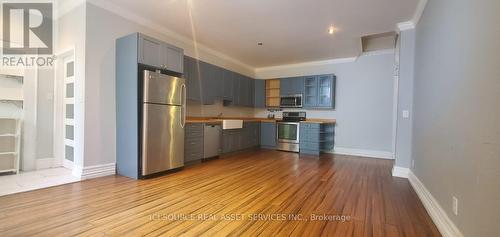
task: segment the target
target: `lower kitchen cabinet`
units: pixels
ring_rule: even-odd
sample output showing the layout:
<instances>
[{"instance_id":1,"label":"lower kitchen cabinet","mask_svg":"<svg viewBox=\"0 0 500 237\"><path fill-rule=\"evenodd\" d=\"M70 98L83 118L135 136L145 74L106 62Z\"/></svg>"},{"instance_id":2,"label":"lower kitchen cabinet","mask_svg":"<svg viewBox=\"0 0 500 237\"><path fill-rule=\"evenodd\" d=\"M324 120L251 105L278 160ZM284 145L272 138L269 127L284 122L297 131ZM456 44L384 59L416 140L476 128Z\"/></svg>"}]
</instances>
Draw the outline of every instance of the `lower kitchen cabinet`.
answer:
<instances>
[{"instance_id":1,"label":"lower kitchen cabinet","mask_svg":"<svg viewBox=\"0 0 500 237\"><path fill-rule=\"evenodd\" d=\"M331 151L334 146L334 136L335 124L328 124L306 123L302 122L300 125L300 133L299 137L300 143L300 153L305 154L319 155L322 152L327 151Z\"/></svg>"},{"instance_id":2,"label":"lower kitchen cabinet","mask_svg":"<svg viewBox=\"0 0 500 237\"><path fill-rule=\"evenodd\" d=\"M261 147L264 148L268 148L275 149L277 141L276 140L276 123L272 122L262 122L261 125L260 139Z\"/></svg>"},{"instance_id":3,"label":"lower kitchen cabinet","mask_svg":"<svg viewBox=\"0 0 500 237\"><path fill-rule=\"evenodd\" d=\"M192 123L190 124L186 124L185 129L185 138L184 155L184 159L185 163L196 161L199 161L203 159L204 135L204 123Z\"/></svg>"},{"instance_id":4,"label":"lower kitchen cabinet","mask_svg":"<svg viewBox=\"0 0 500 237\"><path fill-rule=\"evenodd\" d=\"M222 135L222 152L225 154L247 149L259 146L260 142L260 122L245 122L242 129L237 129L223 130Z\"/></svg>"}]
</instances>

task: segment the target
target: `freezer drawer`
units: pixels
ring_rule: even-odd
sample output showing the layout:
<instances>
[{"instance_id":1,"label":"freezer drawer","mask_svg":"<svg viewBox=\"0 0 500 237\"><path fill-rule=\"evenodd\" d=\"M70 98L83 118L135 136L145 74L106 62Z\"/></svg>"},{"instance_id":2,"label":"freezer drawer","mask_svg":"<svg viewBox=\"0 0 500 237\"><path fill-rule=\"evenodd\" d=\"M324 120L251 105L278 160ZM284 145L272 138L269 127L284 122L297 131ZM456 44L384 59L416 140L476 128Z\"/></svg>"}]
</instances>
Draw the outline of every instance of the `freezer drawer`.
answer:
<instances>
[{"instance_id":1,"label":"freezer drawer","mask_svg":"<svg viewBox=\"0 0 500 237\"><path fill-rule=\"evenodd\" d=\"M143 135L142 146L142 175L144 176L184 166L184 129L182 123L182 110L180 106L174 106L151 104L144 104L143 111Z\"/></svg>"}]
</instances>

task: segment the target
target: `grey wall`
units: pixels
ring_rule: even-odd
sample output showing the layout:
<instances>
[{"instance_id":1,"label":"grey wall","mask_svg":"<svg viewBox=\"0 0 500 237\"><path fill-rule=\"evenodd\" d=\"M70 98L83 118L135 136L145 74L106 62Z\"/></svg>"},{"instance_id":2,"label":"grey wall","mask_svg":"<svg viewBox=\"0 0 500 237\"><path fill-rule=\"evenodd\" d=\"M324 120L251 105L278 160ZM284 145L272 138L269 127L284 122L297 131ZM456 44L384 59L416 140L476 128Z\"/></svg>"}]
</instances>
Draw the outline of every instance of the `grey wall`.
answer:
<instances>
[{"instance_id":1,"label":"grey wall","mask_svg":"<svg viewBox=\"0 0 500 237\"><path fill-rule=\"evenodd\" d=\"M391 52L382 54L362 56L353 62L334 64L332 72L337 75L336 102L336 110L306 110L308 118L318 118L337 119L335 143L335 148L342 148L368 150L379 152L392 153L392 124L394 85L393 75L394 59L394 54ZM261 117L268 115L265 109L256 110L256 116Z\"/></svg>"},{"instance_id":2,"label":"grey wall","mask_svg":"<svg viewBox=\"0 0 500 237\"><path fill-rule=\"evenodd\" d=\"M498 236L500 229L499 221L500 213L500 55L500 0L430 0L416 29L415 87L414 94L413 155L416 167L412 170L436 199L465 236L472 237ZM459 198L459 215L455 216L452 212L452 196Z\"/></svg>"},{"instance_id":3,"label":"grey wall","mask_svg":"<svg viewBox=\"0 0 500 237\"><path fill-rule=\"evenodd\" d=\"M398 94L397 125L395 158L396 158L395 165L399 167L410 168L411 164L411 157L412 117L413 113L412 109L413 101L414 66L415 40L415 29L401 31L399 35L399 71ZM403 117L403 111L405 110L409 111L410 117L406 118Z\"/></svg>"},{"instance_id":4,"label":"grey wall","mask_svg":"<svg viewBox=\"0 0 500 237\"><path fill-rule=\"evenodd\" d=\"M53 158L54 156L53 150L54 132L54 70L52 69L38 69L37 92L37 136L36 140L37 144L37 158Z\"/></svg>"}]
</instances>

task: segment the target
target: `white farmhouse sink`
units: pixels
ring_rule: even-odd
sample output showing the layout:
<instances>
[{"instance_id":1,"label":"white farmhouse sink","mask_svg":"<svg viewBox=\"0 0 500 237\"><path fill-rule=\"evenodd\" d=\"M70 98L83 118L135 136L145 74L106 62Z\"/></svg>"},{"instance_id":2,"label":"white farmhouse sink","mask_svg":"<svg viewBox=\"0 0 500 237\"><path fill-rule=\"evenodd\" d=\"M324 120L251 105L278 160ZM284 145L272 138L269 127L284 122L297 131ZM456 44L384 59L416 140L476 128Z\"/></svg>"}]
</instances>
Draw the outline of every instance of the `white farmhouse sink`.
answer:
<instances>
[{"instance_id":1,"label":"white farmhouse sink","mask_svg":"<svg viewBox=\"0 0 500 237\"><path fill-rule=\"evenodd\" d=\"M223 130L232 129L239 129L243 128L243 120L222 120Z\"/></svg>"}]
</instances>

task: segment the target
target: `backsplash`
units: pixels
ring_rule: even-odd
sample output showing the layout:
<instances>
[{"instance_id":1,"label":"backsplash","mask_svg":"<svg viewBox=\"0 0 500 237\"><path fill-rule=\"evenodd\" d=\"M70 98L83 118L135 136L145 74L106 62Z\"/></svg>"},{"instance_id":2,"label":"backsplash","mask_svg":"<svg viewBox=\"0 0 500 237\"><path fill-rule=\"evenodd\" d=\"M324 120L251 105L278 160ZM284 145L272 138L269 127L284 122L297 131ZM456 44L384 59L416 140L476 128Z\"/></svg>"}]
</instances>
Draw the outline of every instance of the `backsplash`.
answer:
<instances>
[{"instance_id":1,"label":"backsplash","mask_svg":"<svg viewBox=\"0 0 500 237\"><path fill-rule=\"evenodd\" d=\"M229 106L223 106L222 101L217 101L212 105L203 105L196 103L188 103L187 108L187 116L194 117L217 117L221 112L223 117L254 117L254 108L241 107Z\"/></svg>"}]
</instances>

